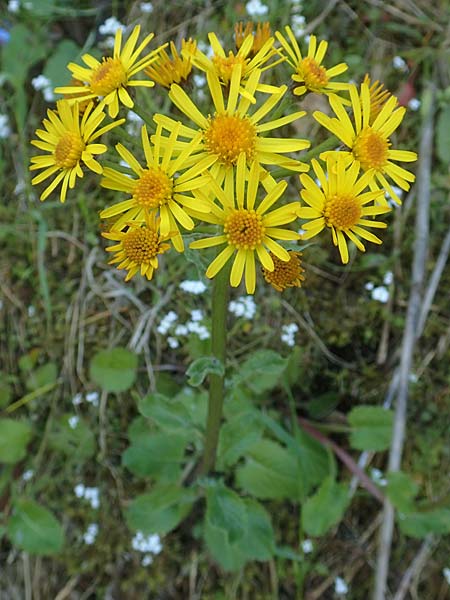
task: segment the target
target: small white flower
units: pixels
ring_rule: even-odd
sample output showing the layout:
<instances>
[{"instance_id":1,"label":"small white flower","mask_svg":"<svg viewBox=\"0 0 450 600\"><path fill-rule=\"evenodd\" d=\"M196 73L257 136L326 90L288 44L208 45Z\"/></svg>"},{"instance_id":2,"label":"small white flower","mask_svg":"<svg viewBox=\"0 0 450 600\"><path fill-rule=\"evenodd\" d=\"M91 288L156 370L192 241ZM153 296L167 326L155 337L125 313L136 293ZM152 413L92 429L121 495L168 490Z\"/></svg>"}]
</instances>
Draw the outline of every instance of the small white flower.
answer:
<instances>
[{"instance_id":1,"label":"small white flower","mask_svg":"<svg viewBox=\"0 0 450 600\"><path fill-rule=\"evenodd\" d=\"M442 572L443 575L449 585L450 585L450 569L449 567L445 567Z\"/></svg>"},{"instance_id":2,"label":"small white flower","mask_svg":"<svg viewBox=\"0 0 450 600\"><path fill-rule=\"evenodd\" d=\"M374 283L372 282L367 282L365 285L365 289L369 291L373 290L374 286Z\"/></svg>"},{"instance_id":3,"label":"small white flower","mask_svg":"<svg viewBox=\"0 0 450 600\"><path fill-rule=\"evenodd\" d=\"M75 415L72 415L68 420L69 427L72 429L76 429L78 425L79 421L79 417Z\"/></svg>"},{"instance_id":4,"label":"small white flower","mask_svg":"<svg viewBox=\"0 0 450 600\"><path fill-rule=\"evenodd\" d=\"M32 318L33 317L35 316L36 312L36 307L35 309L34 305L29 305L27 309L28 317Z\"/></svg>"},{"instance_id":5,"label":"small white flower","mask_svg":"<svg viewBox=\"0 0 450 600\"><path fill-rule=\"evenodd\" d=\"M45 75L41 74L31 79L31 82L34 89L38 91L44 90L44 89L52 86L52 83Z\"/></svg>"},{"instance_id":6,"label":"small white flower","mask_svg":"<svg viewBox=\"0 0 450 600\"><path fill-rule=\"evenodd\" d=\"M82 394L81 393L77 393L72 399L72 404L75 406L77 406L81 404L83 400Z\"/></svg>"},{"instance_id":7,"label":"small white flower","mask_svg":"<svg viewBox=\"0 0 450 600\"><path fill-rule=\"evenodd\" d=\"M4 139L8 138L11 134L11 129L9 123L9 119L8 115L4 114L0 114L0 139Z\"/></svg>"},{"instance_id":8,"label":"small white flower","mask_svg":"<svg viewBox=\"0 0 450 600\"><path fill-rule=\"evenodd\" d=\"M88 527L86 531L83 535L83 539L86 544L91 546L94 542L98 534L98 530L99 530L98 524L94 523L91 523Z\"/></svg>"},{"instance_id":9,"label":"small white flower","mask_svg":"<svg viewBox=\"0 0 450 600\"><path fill-rule=\"evenodd\" d=\"M28 470L27 470L23 473L22 478L24 481L28 481L33 477L34 473L34 471L30 469Z\"/></svg>"},{"instance_id":10,"label":"small white flower","mask_svg":"<svg viewBox=\"0 0 450 600\"><path fill-rule=\"evenodd\" d=\"M199 321L203 320L203 311L199 309L195 309L191 311L191 320L194 321Z\"/></svg>"},{"instance_id":11,"label":"small white flower","mask_svg":"<svg viewBox=\"0 0 450 600\"><path fill-rule=\"evenodd\" d=\"M416 98L411 98L408 103L408 107L413 111L418 111L421 105L421 101L420 100Z\"/></svg>"},{"instance_id":12,"label":"small white flower","mask_svg":"<svg viewBox=\"0 0 450 600\"><path fill-rule=\"evenodd\" d=\"M79 498L83 498L85 493L85 488L84 484L77 484L74 489L74 491L75 495Z\"/></svg>"},{"instance_id":13,"label":"small white flower","mask_svg":"<svg viewBox=\"0 0 450 600\"><path fill-rule=\"evenodd\" d=\"M267 14L269 9L266 5L262 4L260 0L250 0L246 5L246 11L249 16L263 16Z\"/></svg>"},{"instance_id":14,"label":"small white flower","mask_svg":"<svg viewBox=\"0 0 450 600\"><path fill-rule=\"evenodd\" d=\"M168 337L167 340L167 342L170 348L174 349L179 347L179 341L174 337Z\"/></svg>"},{"instance_id":15,"label":"small white flower","mask_svg":"<svg viewBox=\"0 0 450 600\"><path fill-rule=\"evenodd\" d=\"M295 14L292 16L291 23L291 27L295 37L303 37L305 29L306 20L304 16L300 14Z\"/></svg>"},{"instance_id":16,"label":"small white flower","mask_svg":"<svg viewBox=\"0 0 450 600\"><path fill-rule=\"evenodd\" d=\"M121 23L114 17L109 17L103 24L99 26L98 30L101 35L115 35L116 31L119 29L125 30L125 26Z\"/></svg>"},{"instance_id":17,"label":"small white flower","mask_svg":"<svg viewBox=\"0 0 450 600\"><path fill-rule=\"evenodd\" d=\"M158 327L157 326L157 330L161 335L165 335L173 324L178 318L178 315L173 311L169 311L161 321Z\"/></svg>"},{"instance_id":18,"label":"small white flower","mask_svg":"<svg viewBox=\"0 0 450 600\"><path fill-rule=\"evenodd\" d=\"M153 557L151 554L147 554L143 556L141 561L141 565L145 567L148 566L153 563Z\"/></svg>"},{"instance_id":19,"label":"small white flower","mask_svg":"<svg viewBox=\"0 0 450 600\"><path fill-rule=\"evenodd\" d=\"M153 6L151 2L142 2L140 5L140 9L142 13L149 14L153 12Z\"/></svg>"},{"instance_id":20,"label":"small white flower","mask_svg":"<svg viewBox=\"0 0 450 600\"><path fill-rule=\"evenodd\" d=\"M186 323L186 326L189 332L197 334L200 339L203 340L208 339L210 336L209 330L203 325L199 324L198 321L190 321Z\"/></svg>"},{"instance_id":21,"label":"small white flower","mask_svg":"<svg viewBox=\"0 0 450 600\"><path fill-rule=\"evenodd\" d=\"M132 545L133 549L141 552L146 553L158 554L162 551L162 546L161 541L159 535L155 534L151 534L146 536L140 531L138 531L132 540Z\"/></svg>"},{"instance_id":22,"label":"small white flower","mask_svg":"<svg viewBox=\"0 0 450 600\"><path fill-rule=\"evenodd\" d=\"M386 287L382 286L377 286L372 289L371 294L372 299L382 303L386 303L388 301L389 297L390 296L389 291Z\"/></svg>"},{"instance_id":23,"label":"small white flower","mask_svg":"<svg viewBox=\"0 0 450 600\"><path fill-rule=\"evenodd\" d=\"M113 49L115 44L115 37L113 36L108 36L102 41L100 45L105 48Z\"/></svg>"},{"instance_id":24,"label":"small white flower","mask_svg":"<svg viewBox=\"0 0 450 600\"><path fill-rule=\"evenodd\" d=\"M409 381L412 383L417 383L419 379L416 373L410 373L409 376Z\"/></svg>"},{"instance_id":25,"label":"small white flower","mask_svg":"<svg viewBox=\"0 0 450 600\"><path fill-rule=\"evenodd\" d=\"M20 7L20 3L19 0L9 0L8 5L8 11L12 13L16 13L18 12Z\"/></svg>"},{"instance_id":26,"label":"small white flower","mask_svg":"<svg viewBox=\"0 0 450 600\"><path fill-rule=\"evenodd\" d=\"M338 595L346 595L348 592L348 586L344 580L340 577L336 577L335 582L335 593Z\"/></svg>"},{"instance_id":27,"label":"small white flower","mask_svg":"<svg viewBox=\"0 0 450 600\"><path fill-rule=\"evenodd\" d=\"M298 331L298 326L295 322L290 324L287 324L282 326L281 340L289 346L292 347L295 345L295 335Z\"/></svg>"},{"instance_id":28,"label":"small white flower","mask_svg":"<svg viewBox=\"0 0 450 600\"><path fill-rule=\"evenodd\" d=\"M311 553L313 550L313 544L311 540L309 539L305 539L307 540L302 541L301 546L304 553L307 554Z\"/></svg>"},{"instance_id":29,"label":"small white flower","mask_svg":"<svg viewBox=\"0 0 450 600\"><path fill-rule=\"evenodd\" d=\"M186 280L179 283L179 288L186 292L196 295L199 295L205 292L207 288L205 284L201 281L194 281Z\"/></svg>"},{"instance_id":30,"label":"small white flower","mask_svg":"<svg viewBox=\"0 0 450 600\"><path fill-rule=\"evenodd\" d=\"M135 112L131 110L129 110L127 114L127 120L131 121L129 122L134 122L139 124L143 123L143 121L142 117Z\"/></svg>"},{"instance_id":31,"label":"small white flower","mask_svg":"<svg viewBox=\"0 0 450 600\"><path fill-rule=\"evenodd\" d=\"M395 69L402 72L406 72L408 69L407 63L406 62L403 58L399 56L395 56L392 61L392 64L394 68Z\"/></svg>"},{"instance_id":32,"label":"small white flower","mask_svg":"<svg viewBox=\"0 0 450 600\"><path fill-rule=\"evenodd\" d=\"M177 336L183 336L188 334L189 332L188 328L184 324L181 324L177 325L174 331L174 334Z\"/></svg>"},{"instance_id":33,"label":"small white flower","mask_svg":"<svg viewBox=\"0 0 450 600\"><path fill-rule=\"evenodd\" d=\"M391 285L393 281L393 275L392 271L387 271L384 276L383 279L383 283L386 285Z\"/></svg>"},{"instance_id":34,"label":"small white flower","mask_svg":"<svg viewBox=\"0 0 450 600\"><path fill-rule=\"evenodd\" d=\"M85 399L88 403L92 404L95 407L97 407L99 402L99 394L97 391L93 391L86 394Z\"/></svg>"},{"instance_id":35,"label":"small white flower","mask_svg":"<svg viewBox=\"0 0 450 600\"><path fill-rule=\"evenodd\" d=\"M370 472L371 479L377 484L381 486L385 486L387 485L387 481L382 472L382 471L376 468L372 468Z\"/></svg>"},{"instance_id":36,"label":"small white flower","mask_svg":"<svg viewBox=\"0 0 450 600\"><path fill-rule=\"evenodd\" d=\"M94 509L98 509L100 505L99 495L99 491L98 488L96 488L86 487L84 491L84 499L88 500L90 503L92 508Z\"/></svg>"}]
</instances>

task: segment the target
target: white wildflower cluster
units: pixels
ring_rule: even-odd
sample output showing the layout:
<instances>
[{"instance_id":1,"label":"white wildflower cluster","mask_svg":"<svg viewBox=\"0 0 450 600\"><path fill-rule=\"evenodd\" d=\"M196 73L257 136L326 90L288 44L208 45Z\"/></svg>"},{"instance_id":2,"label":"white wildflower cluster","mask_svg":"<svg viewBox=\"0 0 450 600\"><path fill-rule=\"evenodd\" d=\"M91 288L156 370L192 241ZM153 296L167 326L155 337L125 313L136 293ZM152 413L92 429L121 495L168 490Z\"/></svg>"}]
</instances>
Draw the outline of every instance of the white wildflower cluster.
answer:
<instances>
[{"instance_id":1,"label":"white wildflower cluster","mask_svg":"<svg viewBox=\"0 0 450 600\"><path fill-rule=\"evenodd\" d=\"M115 34L118 29L126 30L124 25L114 17L109 17L104 23L99 26L98 30L100 35L106 36L101 45L107 48L114 48Z\"/></svg>"},{"instance_id":2,"label":"white wildflower cluster","mask_svg":"<svg viewBox=\"0 0 450 600\"><path fill-rule=\"evenodd\" d=\"M335 581L335 585L334 587L336 595L341 596L345 596L348 592L348 586L346 582L340 577L336 577Z\"/></svg>"},{"instance_id":3,"label":"white wildflower cluster","mask_svg":"<svg viewBox=\"0 0 450 600\"><path fill-rule=\"evenodd\" d=\"M140 4L140 9L142 13L147 14L151 14L153 11L153 6L151 2L143 2L141 3Z\"/></svg>"},{"instance_id":4,"label":"white wildflower cluster","mask_svg":"<svg viewBox=\"0 0 450 600\"><path fill-rule=\"evenodd\" d=\"M393 68L401 72L406 72L408 71L408 67L406 62L403 58L399 56L395 56L392 61Z\"/></svg>"},{"instance_id":5,"label":"white wildflower cluster","mask_svg":"<svg viewBox=\"0 0 450 600\"><path fill-rule=\"evenodd\" d=\"M31 480L34 474L34 471L30 469L27 469L22 475L22 480L26 482L27 481Z\"/></svg>"},{"instance_id":6,"label":"white wildflower cluster","mask_svg":"<svg viewBox=\"0 0 450 600\"><path fill-rule=\"evenodd\" d=\"M184 280L179 284L179 288L188 293L196 295L200 295L206 291L207 287L203 281L199 280Z\"/></svg>"},{"instance_id":7,"label":"white wildflower cluster","mask_svg":"<svg viewBox=\"0 0 450 600\"><path fill-rule=\"evenodd\" d=\"M389 290L386 286L392 285L393 279L393 274L391 271L387 271L383 278L383 286L375 286L373 282L369 282L364 285L366 289L371 292L372 299L377 301L381 303L386 303L390 296Z\"/></svg>"},{"instance_id":8,"label":"white wildflower cluster","mask_svg":"<svg viewBox=\"0 0 450 600\"><path fill-rule=\"evenodd\" d=\"M174 323L174 322L178 320L178 314L173 311L169 311L163 318L157 328L158 333L162 335L166 335Z\"/></svg>"},{"instance_id":9,"label":"white wildflower cluster","mask_svg":"<svg viewBox=\"0 0 450 600\"><path fill-rule=\"evenodd\" d=\"M150 565L153 561L153 555L157 555L161 552L163 547L160 539L159 535L155 534L151 534L146 536L140 531L138 531L132 540L132 545L133 549L140 552L145 553L141 561L142 566L146 566Z\"/></svg>"},{"instance_id":10,"label":"white wildflower cluster","mask_svg":"<svg viewBox=\"0 0 450 600\"><path fill-rule=\"evenodd\" d=\"M442 572L442 573L448 584L450 587L450 569L449 567L445 567Z\"/></svg>"},{"instance_id":11,"label":"white wildflower cluster","mask_svg":"<svg viewBox=\"0 0 450 600\"><path fill-rule=\"evenodd\" d=\"M190 319L184 323L180 323L173 327L175 323L178 319L178 315L174 311L170 311L161 321L157 329L160 334L165 335L172 329L172 335L167 337L167 342L170 348L175 348L179 347L179 337L187 336L191 334L195 334L202 340L208 339L210 336L210 330L200 321L203 321L204 317L203 311L199 309L193 309L190 313ZM203 283L201 282L190 282L193 283ZM190 292L193 293L200 293L198 292Z\"/></svg>"},{"instance_id":12,"label":"white wildflower cluster","mask_svg":"<svg viewBox=\"0 0 450 600\"><path fill-rule=\"evenodd\" d=\"M267 15L269 8L268 6L264 4L259 0L250 0L246 5L246 10L248 15L252 17L259 17Z\"/></svg>"},{"instance_id":13,"label":"white wildflower cluster","mask_svg":"<svg viewBox=\"0 0 450 600\"><path fill-rule=\"evenodd\" d=\"M73 415L69 417L68 422L70 428L72 429L76 429L79 423L79 417L75 415Z\"/></svg>"},{"instance_id":14,"label":"white wildflower cluster","mask_svg":"<svg viewBox=\"0 0 450 600\"><path fill-rule=\"evenodd\" d=\"M37 91L42 91L44 98L47 102L52 102L56 99L53 90L54 86L51 80L44 75L41 74L36 77L34 77L31 81L33 88Z\"/></svg>"},{"instance_id":15,"label":"white wildflower cluster","mask_svg":"<svg viewBox=\"0 0 450 600\"><path fill-rule=\"evenodd\" d=\"M291 323L282 326L281 341L282 341L289 346L292 347L295 345L295 335L298 331L298 325L295 323Z\"/></svg>"},{"instance_id":16,"label":"white wildflower cluster","mask_svg":"<svg viewBox=\"0 0 450 600\"><path fill-rule=\"evenodd\" d=\"M242 317L249 320L253 319L256 312L257 307L252 295L246 295L248 296L243 296L229 302L228 310L237 317Z\"/></svg>"},{"instance_id":17,"label":"white wildflower cluster","mask_svg":"<svg viewBox=\"0 0 450 600\"><path fill-rule=\"evenodd\" d=\"M291 13L292 13L290 25L295 37L298 38L304 37L306 42L309 43L309 36L305 36L306 17L302 14L304 6L302 0L291 0Z\"/></svg>"},{"instance_id":18,"label":"white wildflower cluster","mask_svg":"<svg viewBox=\"0 0 450 600\"><path fill-rule=\"evenodd\" d=\"M20 8L20 1L18 0L9 0L8 5L8 11L13 14L18 12Z\"/></svg>"},{"instance_id":19,"label":"white wildflower cluster","mask_svg":"<svg viewBox=\"0 0 450 600\"><path fill-rule=\"evenodd\" d=\"M99 403L99 393L95 391L91 391L93 392L88 392L84 397L84 399L82 393L77 393L72 399L72 403L75 407L76 406L80 405L83 401L84 400L88 403L94 405L92 406L97 407Z\"/></svg>"},{"instance_id":20,"label":"white wildflower cluster","mask_svg":"<svg viewBox=\"0 0 450 600\"><path fill-rule=\"evenodd\" d=\"M83 535L83 539L86 545L91 545L94 543L96 538L98 534L99 529L98 524L94 523L90 523L86 531Z\"/></svg>"},{"instance_id":21,"label":"white wildflower cluster","mask_svg":"<svg viewBox=\"0 0 450 600\"><path fill-rule=\"evenodd\" d=\"M4 114L0 114L0 139L8 139L11 134L11 128L9 123L9 119L8 115Z\"/></svg>"},{"instance_id":22,"label":"white wildflower cluster","mask_svg":"<svg viewBox=\"0 0 450 600\"><path fill-rule=\"evenodd\" d=\"M77 484L74 489L74 492L77 498L82 498L88 501L93 509L98 509L100 505L99 491L98 488L92 487L87 487L82 484Z\"/></svg>"},{"instance_id":23,"label":"white wildflower cluster","mask_svg":"<svg viewBox=\"0 0 450 600\"><path fill-rule=\"evenodd\" d=\"M305 539L307 540L303 540L301 544L302 550L304 554L308 554L312 552L313 550L313 544L311 540L309 539Z\"/></svg>"}]
</instances>

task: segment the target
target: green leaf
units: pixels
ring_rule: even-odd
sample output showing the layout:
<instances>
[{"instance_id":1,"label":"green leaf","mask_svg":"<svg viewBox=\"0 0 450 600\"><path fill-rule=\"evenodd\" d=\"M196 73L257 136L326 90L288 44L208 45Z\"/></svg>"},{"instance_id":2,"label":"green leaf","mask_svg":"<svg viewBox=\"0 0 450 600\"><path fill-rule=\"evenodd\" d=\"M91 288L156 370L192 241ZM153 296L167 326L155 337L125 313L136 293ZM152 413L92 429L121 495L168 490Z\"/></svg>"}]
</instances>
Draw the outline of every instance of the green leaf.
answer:
<instances>
[{"instance_id":1,"label":"green leaf","mask_svg":"<svg viewBox=\"0 0 450 600\"><path fill-rule=\"evenodd\" d=\"M439 159L447 166L450 162L450 105L448 105L440 111L437 121L436 132L436 149Z\"/></svg>"},{"instance_id":2,"label":"green leaf","mask_svg":"<svg viewBox=\"0 0 450 600\"><path fill-rule=\"evenodd\" d=\"M24 458L26 454L28 444L32 436L32 431L31 426L26 422L5 418L0 420L0 462L13 464Z\"/></svg>"},{"instance_id":3,"label":"green leaf","mask_svg":"<svg viewBox=\"0 0 450 600\"><path fill-rule=\"evenodd\" d=\"M174 529L189 512L196 497L194 491L180 487L176 485L161 485L154 488L150 493L137 496L125 510L125 518L129 527L133 530L137 531L141 531L145 534L157 533L163 535Z\"/></svg>"},{"instance_id":4,"label":"green leaf","mask_svg":"<svg viewBox=\"0 0 450 600\"><path fill-rule=\"evenodd\" d=\"M352 429L350 436L350 443L353 448L360 450L380 451L388 448L391 440L393 421L393 413L380 407L370 406L358 406L349 413L348 419Z\"/></svg>"},{"instance_id":5,"label":"green leaf","mask_svg":"<svg viewBox=\"0 0 450 600\"><path fill-rule=\"evenodd\" d=\"M35 390L48 385L55 383L57 379L57 365L52 362L48 362L35 370L27 376L26 386L28 390Z\"/></svg>"},{"instance_id":6,"label":"green leaf","mask_svg":"<svg viewBox=\"0 0 450 600\"><path fill-rule=\"evenodd\" d=\"M51 448L66 455L68 458L81 464L93 456L96 450L96 446L95 437L85 420L77 416L66 414L53 423L49 436L49 444Z\"/></svg>"},{"instance_id":7,"label":"green leaf","mask_svg":"<svg viewBox=\"0 0 450 600\"><path fill-rule=\"evenodd\" d=\"M152 419L157 425L163 429L172 430L191 428L190 417L188 410L177 398L169 398L163 394L155 393L140 399L138 403L138 410L144 417Z\"/></svg>"},{"instance_id":8,"label":"green leaf","mask_svg":"<svg viewBox=\"0 0 450 600\"><path fill-rule=\"evenodd\" d=\"M326 392L326 393L316 396L310 400L307 404L307 409L308 413L312 419L317 420L323 419L331 413L336 407L339 403L339 395L335 392Z\"/></svg>"},{"instance_id":9,"label":"green leaf","mask_svg":"<svg viewBox=\"0 0 450 600\"><path fill-rule=\"evenodd\" d=\"M223 377L224 373L224 366L220 360L213 356L209 357L203 357L196 360L190 365L185 374L189 377L188 383L193 386L196 387L202 384L207 375L214 374Z\"/></svg>"},{"instance_id":10,"label":"green leaf","mask_svg":"<svg viewBox=\"0 0 450 600\"><path fill-rule=\"evenodd\" d=\"M445 508L424 512L414 512L407 514L398 514L398 522L400 530L406 535L418 538L422 538L431 533L435 533L441 535L445 535L450 533L450 509Z\"/></svg>"},{"instance_id":11,"label":"green leaf","mask_svg":"<svg viewBox=\"0 0 450 600\"><path fill-rule=\"evenodd\" d=\"M125 391L131 387L135 380L138 360L136 355L125 348L117 347L112 349L100 351L93 357L90 367L90 373L91 379L107 392L121 392Z\"/></svg>"},{"instance_id":12,"label":"green leaf","mask_svg":"<svg viewBox=\"0 0 450 600\"><path fill-rule=\"evenodd\" d=\"M349 496L347 487L343 484L336 483L333 477L329 476L323 482L315 494L306 500L302 512L302 527L307 534L313 536L320 536L324 534L334 525L338 523L343 516L349 502Z\"/></svg>"},{"instance_id":13,"label":"green leaf","mask_svg":"<svg viewBox=\"0 0 450 600\"><path fill-rule=\"evenodd\" d=\"M33 554L44 555L48 555L55 554L61 551L64 541L64 534L61 526L52 513L32 500L25 499L21 499L15 502L13 509L13 514L7 525L7 532L10 539L14 545L23 550Z\"/></svg>"},{"instance_id":14,"label":"green leaf","mask_svg":"<svg viewBox=\"0 0 450 600\"><path fill-rule=\"evenodd\" d=\"M221 427L218 448L218 463L217 468L222 471L227 467L231 466L238 461L240 457L245 455L248 449L255 445L261 438L263 429L261 422L255 416L255 410L236 415Z\"/></svg>"},{"instance_id":15,"label":"green leaf","mask_svg":"<svg viewBox=\"0 0 450 600\"><path fill-rule=\"evenodd\" d=\"M240 544L232 545L229 540L226 531L212 524L206 515L204 523L204 537L207 548L216 562L226 571L235 571L240 569L246 564L247 560L242 551L242 547Z\"/></svg>"},{"instance_id":16,"label":"green leaf","mask_svg":"<svg viewBox=\"0 0 450 600\"><path fill-rule=\"evenodd\" d=\"M189 441L190 437L187 432L173 433L169 435L166 432L154 433L153 432L131 444L129 448L122 454L122 464L135 474L142 477L150 476L161 477L167 480L174 480L179 476L180 468L180 464L183 459L185 448Z\"/></svg>"},{"instance_id":17,"label":"green leaf","mask_svg":"<svg viewBox=\"0 0 450 600\"><path fill-rule=\"evenodd\" d=\"M401 512L412 512L414 509L414 499L418 492L418 486L406 473L400 472L392 472L387 475L387 482L386 493L394 506Z\"/></svg>"},{"instance_id":18,"label":"green leaf","mask_svg":"<svg viewBox=\"0 0 450 600\"><path fill-rule=\"evenodd\" d=\"M240 546L246 557L252 560L264 561L269 560L275 554L275 538L270 516L261 504L251 498L244 501L247 509L247 536Z\"/></svg>"},{"instance_id":19,"label":"green leaf","mask_svg":"<svg viewBox=\"0 0 450 600\"><path fill-rule=\"evenodd\" d=\"M16 87L21 86L26 79L30 67L43 59L45 55L45 46L40 36L34 31L29 30L24 24L16 24L10 30L10 40L2 49L2 71L8 74Z\"/></svg>"},{"instance_id":20,"label":"green leaf","mask_svg":"<svg viewBox=\"0 0 450 600\"><path fill-rule=\"evenodd\" d=\"M71 40L63 39L57 46L55 50L46 62L43 72L43 75L49 79L53 87L57 85L63 86L69 84L71 79L71 74L67 67L68 64L77 60L80 55L81 51L80 47Z\"/></svg>"},{"instance_id":21,"label":"green leaf","mask_svg":"<svg viewBox=\"0 0 450 600\"><path fill-rule=\"evenodd\" d=\"M269 350L258 350L249 356L241 366L233 379L233 384L236 385L244 383L247 386L256 394L260 394L274 388L278 382L287 365L287 360L275 351Z\"/></svg>"},{"instance_id":22,"label":"green leaf","mask_svg":"<svg viewBox=\"0 0 450 600\"><path fill-rule=\"evenodd\" d=\"M236 470L236 482L242 489L260 499L299 499L299 472L297 460L288 450L277 443L267 439L263 439L251 448L245 464Z\"/></svg>"},{"instance_id":23,"label":"green leaf","mask_svg":"<svg viewBox=\"0 0 450 600\"><path fill-rule=\"evenodd\" d=\"M247 534L247 511L245 503L236 492L221 484L212 486L207 489L207 506L206 513L209 523L216 528L221 529L226 532L226 537L230 544L240 541Z\"/></svg>"}]
</instances>

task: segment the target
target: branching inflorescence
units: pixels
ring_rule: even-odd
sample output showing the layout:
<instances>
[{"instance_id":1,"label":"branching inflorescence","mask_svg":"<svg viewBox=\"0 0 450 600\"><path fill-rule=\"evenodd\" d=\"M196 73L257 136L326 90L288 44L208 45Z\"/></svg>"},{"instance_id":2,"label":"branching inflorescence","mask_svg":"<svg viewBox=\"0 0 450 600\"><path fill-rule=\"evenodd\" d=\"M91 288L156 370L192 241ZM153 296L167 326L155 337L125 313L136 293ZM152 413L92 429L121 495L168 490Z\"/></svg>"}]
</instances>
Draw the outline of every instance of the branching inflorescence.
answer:
<instances>
[{"instance_id":1,"label":"branching inflorescence","mask_svg":"<svg viewBox=\"0 0 450 600\"><path fill-rule=\"evenodd\" d=\"M36 133L38 139L31 143L46 153L32 158L31 170L42 170L32 180L33 185L52 179L40 196L43 201L60 185L61 203L87 168L101 176L100 186L119 192L117 203L103 209L99 216L108 223L104 237L117 243L106 250L115 254L110 262L127 271L126 281L139 274L151 280L158 266L158 256L171 250L184 252L186 231L198 238L188 244L194 251L216 246L218 250L205 275L212 278L231 260L230 285L236 287L244 280L248 294L255 291L257 279L256 261L260 262L261 279L279 291L300 286L304 279L299 241L312 238L328 227L343 264L349 261L348 241L364 252L363 240L378 244L382 241L370 229L384 229L387 224L376 219L391 210L385 196L400 204L392 183L407 191L415 175L396 163L416 161L415 152L392 148L391 136L403 120L405 110L382 85L367 78L359 85L334 80L347 71L346 63L326 67L327 43L312 36L304 54L290 27L272 36L269 23L235 26L236 50L225 50L215 33L209 33L212 55L205 54L193 39L183 40L179 49L171 42L169 55L165 44L149 51L152 33L139 42L140 26L135 27L124 44L121 30L117 31L112 57L104 57L99 61L89 54L82 55L84 66L71 63L72 84L54 90L63 95ZM140 143L135 149L121 143L116 145L117 154L130 168L129 173L103 166L93 157L109 150L98 138L125 121L118 113L134 108L139 114L139 96L134 97L133 88L143 88L142 94L156 83L162 94L168 94L174 110L169 114L156 114L142 126ZM312 115L332 136L326 152L316 152L311 140L298 138L292 125L307 114L299 104L307 94L322 94L328 98L333 117L316 110ZM189 91L193 72L205 75L211 108L206 113L194 102ZM283 177L299 173L300 199L294 200ZM321 155L309 162L308 155ZM101 126L108 114L109 124Z\"/></svg>"}]
</instances>

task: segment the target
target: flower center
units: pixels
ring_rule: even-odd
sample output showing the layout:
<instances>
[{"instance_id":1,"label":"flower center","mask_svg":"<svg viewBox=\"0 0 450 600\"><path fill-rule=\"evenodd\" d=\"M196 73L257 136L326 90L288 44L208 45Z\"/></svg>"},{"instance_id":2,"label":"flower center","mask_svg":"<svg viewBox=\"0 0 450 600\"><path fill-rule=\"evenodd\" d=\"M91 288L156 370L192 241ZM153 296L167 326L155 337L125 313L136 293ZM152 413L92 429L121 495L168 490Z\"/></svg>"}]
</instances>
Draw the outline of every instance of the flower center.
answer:
<instances>
[{"instance_id":1,"label":"flower center","mask_svg":"<svg viewBox=\"0 0 450 600\"><path fill-rule=\"evenodd\" d=\"M145 227L130 230L123 239L122 243L126 256L129 260L139 264L147 264L160 253L160 240L157 232Z\"/></svg>"},{"instance_id":2,"label":"flower center","mask_svg":"<svg viewBox=\"0 0 450 600\"><path fill-rule=\"evenodd\" d=\"M208 152L218 155L220 160L223 164L230 165L236 164L240 153L245 152L248 161L252 159L255 150L256 138L257 140L256 130L248 118L235 115L230 116L226 114L217 114L213 118L209 117L209 124L207 128L204 132L204 141Z\"/></svg>"},{"instance_id":3,"label":"flower center","mask_svg":"<svg viewBox=\"0 0 450 600\"><path fill-rule=\"evenodd\" d=\"M354 196L348 196L335 195L327 198L324 211L324 215L327 226L331 227L333 226L338 229L348 229L357 224L361 216L361 205Z\"/></svg>"},{"instance_id":4,"label":"flower center","mask_svg":"<svg viewBox=\"0 0 450 600\"><path fill-rule=\"evenodd\" d=\"M57 144L54 151L55 165L60 168L71 168L78 164L85 146L84 142L78 134L73 132L67 131L60 139Z\"/></svg>"},{"instance_id":5,"label":"flower center","mask_svg":"<svg viewBox=\"0 0 450 600\"><path fill-rule=\"evenodd\" d=\"M220 78L226 83L230 82L232 75L233 67L238 64L242 64L243 69L247 61L243 57L235 55L230 51L228 56L224 58L216 55L211 59L215 67Z\"/></svg>"},{"instance_id":6,"label":"flower center","mask_svg":"<svg viewBox=\"0 0 450 600\"><path fill-rule=\"evenodd\" d=\"M145 170L138 180L134 189L133 197L138 204L148 209L156 209L165 204L172 196L173 182L163 170L159 169L152 169Z\"/></svg>"},{"instance_id":7,"label":"flower center","mask_svg":"<svg viewBox=\"0 0 450 600\"><path fill-rule=\"evenodd\" d=\"M304 270L301 265L301 253L299 252L289 251L290 261L283 261L271 252L269 252L274 264L274 271L269 271L263 267L263 274L266 282L272 285L276 290L281 292L289 287L301 287L301 283L306 278L303 276Z\"/></svg>"},{"instance_id":8,"label":"flower center","mask_svg":"<svg viewBox=\"0 0 450 600\"><path fill-rule=\"evenodd\" d=\"M93 93L100 96L105 96L127 82L127 75L122 63L119 59L109 57L107 58L103 58L103 62L97 67L92 76L90 83Z\"/></svg>"},{"instance_id":9,"label":"flower center","mask_svg":"<svg viewBox=\"0 0 450 600\"><path fill-rule=\"evenodd\" d=\"M365 127L358 135L353 145L353 155L361 164L362 168L365 170L372 168L379 170L383 169L387 162L390 143L387 139L370 127Z\"/></svg>"},{"instance_id":10,"label":"flower center","mask_svg":"<svg viewBox=\"0 0 450 600\"><path fill-rule=\"evenodd\" d=\"M318 64L316 60L310 57L306 57L299 63L298 72L303 78L307 88L312 89L322 88L326 86L329 80L325 68Z\"/></svg>"},{"instance_id":11,"label":"flower center","mask_svg":"<svg viewBox=\"0 0 450 600\"><path fill-rule=\"evenodd\" d=\"M262 243L263 237L265 232L265 228L262 222L262 217L257 214L255 210L240 209L234 210L226 218L224 224L224 232L227 236L229 244L234 246L238 249L254 249Z\"/></svg>"}]
</instances>

